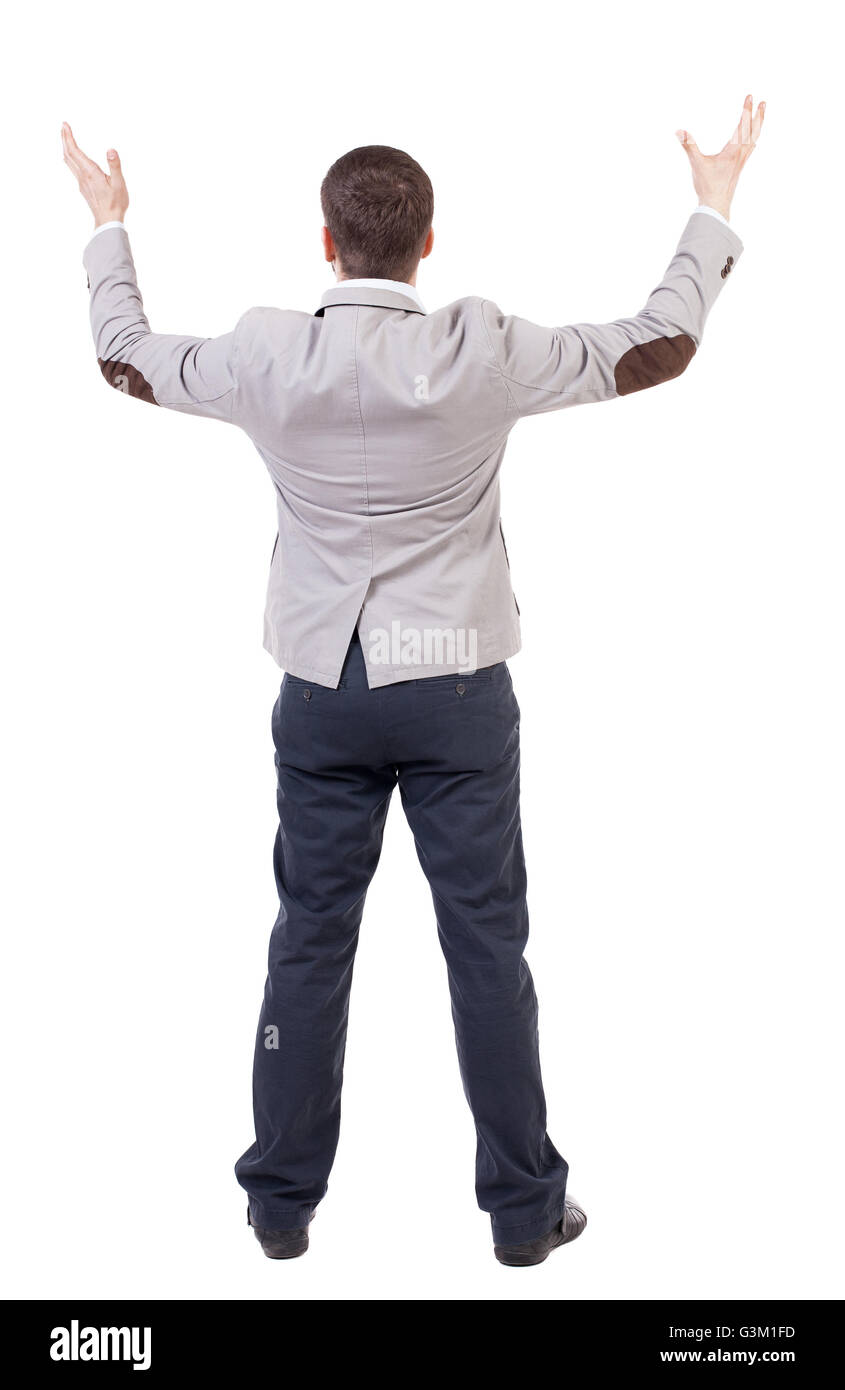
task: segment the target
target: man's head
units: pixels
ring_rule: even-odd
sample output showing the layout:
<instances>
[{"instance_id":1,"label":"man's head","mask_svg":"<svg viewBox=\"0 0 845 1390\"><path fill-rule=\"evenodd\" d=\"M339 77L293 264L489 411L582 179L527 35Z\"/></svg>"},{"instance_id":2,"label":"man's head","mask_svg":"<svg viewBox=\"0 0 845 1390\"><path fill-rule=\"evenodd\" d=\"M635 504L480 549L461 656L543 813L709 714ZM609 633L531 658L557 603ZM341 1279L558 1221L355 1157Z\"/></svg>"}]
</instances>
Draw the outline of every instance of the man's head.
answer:
<instances>
[{"instance_id":1,"label":"man's head","mask_svg":"<svg viewBox=\"0 0 845 1390\"><path fill-rule=\"evenodd\" d=\"M390 146L361 146L340 157L330 168L321 185L321 202L325 224L322 234L326 260L333 262L338 279L381 278L414 283L419 260L430 253L432 243L433 192L430 180L418 163L406 153Z\"/></svg>"}]
</instances>

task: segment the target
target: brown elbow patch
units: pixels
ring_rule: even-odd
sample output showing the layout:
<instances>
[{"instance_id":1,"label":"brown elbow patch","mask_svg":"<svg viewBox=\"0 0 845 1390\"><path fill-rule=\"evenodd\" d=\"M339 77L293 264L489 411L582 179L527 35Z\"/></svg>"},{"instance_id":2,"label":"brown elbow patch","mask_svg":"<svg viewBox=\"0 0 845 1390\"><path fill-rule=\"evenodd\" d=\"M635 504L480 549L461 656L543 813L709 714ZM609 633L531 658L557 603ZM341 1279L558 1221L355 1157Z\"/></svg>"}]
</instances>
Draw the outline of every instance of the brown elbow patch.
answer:
<instances>
[{"instance_id":1,"label":"brown elbow patch","mask_svg":"<svg viewBox=\"0 0 845 1390\"><path fill-rule=\"evenodd\" d=\"M98 363L107 382L114 387L128 394L153 404L157 404L150 384L142 374L134 367L128 364L117 361L109 361L98 358Z\"/></svg>"},{"instance_id":2,"label":"brown elbow patch","mask_svg":"<svg viewBox=\"0 0 845 1390\"><path fill-rule=\"evenodd\" d=\"M622 396L651 387L678 376L684 371L696 350L695 342L689 335L681 334L673 337L661 337L629 349L617 362L614 375L617 394Z\"/></svg>"}]
</instances>

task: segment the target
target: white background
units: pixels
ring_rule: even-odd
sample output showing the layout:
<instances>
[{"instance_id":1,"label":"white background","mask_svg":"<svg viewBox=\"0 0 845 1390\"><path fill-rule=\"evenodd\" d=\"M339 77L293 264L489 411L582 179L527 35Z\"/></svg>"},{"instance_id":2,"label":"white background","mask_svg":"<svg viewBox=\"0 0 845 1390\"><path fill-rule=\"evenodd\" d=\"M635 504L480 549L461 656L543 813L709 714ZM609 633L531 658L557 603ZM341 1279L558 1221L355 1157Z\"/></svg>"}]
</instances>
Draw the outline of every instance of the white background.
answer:
<instances>
[{"instance_id":1,"label":"white background","mask_svg":"<svg viewBox=\"0 0 845 1390\"><path fill-rule=\"evenodd\" d=\"M7 37L4 253L3 678L4 1109L2 1242L10 1296L443 1300L841 1297L840 1025L843 921L843 740L840 168L833 102L833 7L492 4L266 6L244 3L18 8ZM685 376L650 393L519 424L503 470L504 517L525 648L510 664L522 711L524 824L550 1133L570 1162L570 1190L590 1212L586 1236L530 1273L499 1268L473 1190L474 1134L460 1085L431 902L397 798L366 913L354 983L340 1152L306 1259L271 1264L248 1231L232 1164L251 1140L250 1063L275 902L271 858L276 806L270 716L281 675L260 644L264 589L275 528L272 487L247 437L226 426L153 409L106 388L93 357L82 251L92 220L59 153L61 119L101 164L111 143L120 151L132 201L127 221L146 308L155 331L221 334L253 303L315 309L331 273L320 256L319 180L335 157L359 143L394 143L415 155L434 180L436 247L418 282L428 308L474 293L545 324L634 314L663 274L695 200L678 125L712 152L731 134L747 91L769 103L763 138L741 180L731 219L746 246Z\"/></svg>"}]
</instances>

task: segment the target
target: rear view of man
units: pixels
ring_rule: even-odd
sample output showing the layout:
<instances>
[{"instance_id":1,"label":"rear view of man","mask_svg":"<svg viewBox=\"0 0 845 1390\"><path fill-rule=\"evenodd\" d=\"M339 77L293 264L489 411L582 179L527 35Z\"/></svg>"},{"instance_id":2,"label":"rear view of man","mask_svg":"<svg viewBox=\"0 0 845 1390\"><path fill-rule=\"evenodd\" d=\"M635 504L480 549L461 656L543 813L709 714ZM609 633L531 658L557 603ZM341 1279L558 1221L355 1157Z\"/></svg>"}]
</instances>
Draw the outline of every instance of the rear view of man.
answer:
<instances>
[{"instance_id":1,"label":"rear view of man","mask_svg":"<svg viewBox=\"0 0 845 1390\"><path fill-rule=\"evenodd\" d=\"M84 251L96 354L106 381L142 401L235 424L251 437L275 484L278 530L268 584L263 643L285 673L272 717L279 819L273 860L280 905L272 936L254 1063L255 1142L240 1156L235 1173L249 1197L247 1219L269 1258L292 1258L307 1250L309 1223L324 1194L336 1150L350 985L366 892L378 862L388 804L397 787L431 891L447 968L461 1075L477 1131L476 1188L479 1205L490 1214L495 1255L504 1265L533 1265L582 1232L587 1216L566 1193L568 1165L549 1138L539 1060L536 995L523 953L529 928L519 800L519 711L506 661L520 648L520 628L499 512L499 470L510 430L520 417L624 396L679 376L697 351L708 313L736 267L743 245L727 221L736 180L759 135L765 109L747 97L738 127L720 154L705 158L683 131L698 198L662 280L637 316L603 324L544 327L504 313L491 301L472 296L427 313L416 290L417 265L432 249L433 192L428 176L408 154L384 145L354 149L334 163L322 183L323 250L337 277L314 313L250 308L226 336L209 339L153 334L145 317L123 219L129 201L117 154L109 150L107 175L80 151L67 124L61 131L66 158L95 216L95 231Z\"/></svg>"}]
</instances>

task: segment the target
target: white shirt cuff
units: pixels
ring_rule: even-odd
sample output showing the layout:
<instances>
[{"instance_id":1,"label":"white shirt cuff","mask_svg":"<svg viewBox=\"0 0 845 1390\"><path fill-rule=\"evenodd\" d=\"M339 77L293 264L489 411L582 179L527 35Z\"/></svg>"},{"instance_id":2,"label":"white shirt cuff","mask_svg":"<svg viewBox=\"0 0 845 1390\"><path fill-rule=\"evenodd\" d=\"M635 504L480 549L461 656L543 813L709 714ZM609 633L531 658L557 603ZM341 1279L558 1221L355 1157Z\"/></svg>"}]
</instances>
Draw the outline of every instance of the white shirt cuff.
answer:
<instances>
[{"instance_id":1,"label":"white shirt cuff","mask_svg":"<svg viewBox=\"0 0 845 1390\"><path fill-rule=\"evenodd\" d=\"M124 223L119 220L113 220L102 224L94 229L92 236L89 240L101 232L114 227L123 227Z\"/></svg>"},{"instance_id":2,"label":"white shirt cuff","mask_svg":"<svg viewBox=\"0 0 845 1390\"><path fill-rule=\"evenodd\" d=\"M698 205L694 210L695 212L706 213L716 218L725 225L730 226L730 224L726 218L720 213L714 209L706 205Z\"/></svg>"}]
</instances>

